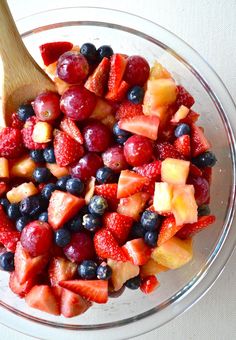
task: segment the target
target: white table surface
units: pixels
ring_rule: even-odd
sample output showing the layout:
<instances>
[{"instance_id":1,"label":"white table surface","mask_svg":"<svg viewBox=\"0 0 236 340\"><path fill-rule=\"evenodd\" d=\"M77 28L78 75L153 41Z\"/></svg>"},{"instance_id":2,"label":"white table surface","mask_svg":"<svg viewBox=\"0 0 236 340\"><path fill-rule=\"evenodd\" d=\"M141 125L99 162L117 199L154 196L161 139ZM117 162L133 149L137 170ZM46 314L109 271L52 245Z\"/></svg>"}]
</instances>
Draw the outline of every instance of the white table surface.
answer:
<instances>
[{"instance_id":1,"label":"white table surface","mask_svg":"<svg viewBox=\"0 0 236 340\"><path fill-rule=\"evenodd\" d=\"M172 31L182 38L199 52L213 67L220 76L235 100L236 100L236 0L128 0L113 1L109 0L32 0L8 0L13 14L16 19L38 11L59 7L82 5L109 7L123 10L146 17ZM161 328L136 338L138 340L151 340L155 339L168 340L231 340L236 339L236 252L234 252L223 273L211 289L198 303L185 313ZM32 339L0 325L0 340L27 340Z\"/></svg>"}]
</instances>

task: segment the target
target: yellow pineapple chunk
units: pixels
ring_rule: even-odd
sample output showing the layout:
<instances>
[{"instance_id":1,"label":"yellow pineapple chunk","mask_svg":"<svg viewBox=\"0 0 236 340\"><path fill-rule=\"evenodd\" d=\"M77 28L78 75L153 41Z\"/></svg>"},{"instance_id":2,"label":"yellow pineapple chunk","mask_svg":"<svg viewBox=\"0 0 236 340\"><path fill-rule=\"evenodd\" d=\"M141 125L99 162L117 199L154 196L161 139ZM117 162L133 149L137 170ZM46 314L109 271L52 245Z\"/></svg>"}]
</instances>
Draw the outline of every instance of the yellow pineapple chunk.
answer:
<instances>
[{"instance_id":1,"label":"yellow pineapple chunk","mask_svg":"<svg viewBox=\"0 0 236 340\"><path fill-rule=\"evenodd\" d=\"M162 272L169 270L170 269L158 263L151 258L150 258L147 263L140 267L140 274L143 278L144 277L151 275L156 275Z\"/></svg>"},{"instance_id":2,"label":"yellow pineapple chunk","mask_svg":"<svg viewBox=\"0 0 236 340\"><path fill-rule=\"evenodd\" d=\"M28 156L25 156L21 158L15 161L15 162L11 168L10 171L10 176L13 177L20 177L27 178L31 179L36 166L35 162Z\"/></svg>"},{"instance_id":3,"label":"yellow pineapple chunk","mask_svg":"<svg viewBox=\"0 0 236 340\"><path fill-rule=\"evenodd\" d=\"M155 211L160 212L170 212L171 210L172 205L173 187L171 184L164 182L156 182L155 184L155 188L153 204Z\"/></svg>"},{"instance_id":4,"label":"yellow pineapple chunk","mask_svg":"<svg viewBox=\"0 0 236 340\"><path fill-rule=\"evenodd\" d=\"M177 123L182 119L183 119L187 116L189 112L189 108L185 107L187 106L181 105L171 120L172 121L170 122Z\"/></svg>"},{"instance_id":5,"label":"yellow pineapple chunk","mask_svg":"<svg viewBox=\"0 0 236 340\"><path fill-rule=\"evenodd\" d=\"M162 162L161 171L161 178L163 182L166 182L172 184L185 184L189 173L190 162L188 161L171 158L167 158Z\"/></svg>"},{"instance_id":6,"label":"yellow pineapple chunk","mask_svg":"<svg viewBox=\"0 0 236 340\"><path fill-rule=\"evenodd\" d=\"M14 187L6 194L7 198L10 202L11 203L17 203L21 201L23 199L30 196L34 195L38 193L38 190L32 182L28 182L30 183L24 183L16 187Z\"/></svg>"},{"instance_id":7,"label":"yellow pineapple chunk","mask_svg":"<svg viewBox=\"0 0 236 340\"><path fill-rule=\"evenodd\" d=\"M9 164L8 159L7 159L4 157L0 157L0 178L9 178Z\"/></svg>"},{"instance_id":8,"label":"yellow pineapple chunk","mask_svg":"<svg viewBox=\"0 0 236 340\"><path fill-rule=\"evenodd\" d=\"M169 79L161 79L149 80L147 83L147 92L149 92L154 98L156 106L160 106L169 105L175 102L177 95L177 88L175 83L173 79L171 78L167 78Z\"/></svg>"},{"instance_id":9,"label":"yellow pineapple chunk","mask_svg":"<svg viewBox=\"0 0 236 340\"><path fill-rule=\"evenodd\" d=\"M57 72L57 61L55 62L50 64L45 68L45 72L50 76L52 77L52 78L56 76Z\"/></svg>"},{"instance_id":10,"label":"yellow pineapple chunk","mask_svg":"<svg viewBox=\"0 0 236 340\"><path fill-rule=\"evenodd\" d=\"M52 127L49 123L45 122L39 122L35 124L32 136L33 141L37 143L46 143L52 140L52 131L53 133Z\"/></svg>"},{"instance_id":11,"label":"yellow pineapple chunk","mask_svg":"<svg viewBox=\"0 0 236 340\"><path fill-rule=\"evenodd\" d=\"M153 66L150 71L150 75L149 78L151 80L165 78L171 78L171 75L159 62L155 61Z\"/></svg>"},{"instance_id":12,"label":"yellow pineapple chunk","mask_svg":"<svg viewBox=\"0 0 236 340\"><path fill-rule=\"evenodd\" d=\"M56 163L46 163L46 166L55 177L59 178L63 176L69 175L69 171L67 167L61 167Z\"/></svg>"},{"instance_id":13,"label":"yellow pineapple chunk","mask_svg":"<svg viewBox=\"0 0 236 340\"><path fill-rule=\"evenodd\" d=\"M126 262L116 261L111 259L107 259L107 264L111 267L112 271L111 281L114 289L116 291L120 289L126 281L130 279L139 275L139 270L140 272L139 266L135 265L128 261Z\"/></svg>"},{"instance_id":14,"label":"yellow pineapple chunk","mask_svg":"<svg viewBox=\"0 0 236 340\"><path fill-rule=\"evenodd\" d=\"M56 77L53 79L58 93L61 95L69 88L69 84L65 82L58 77Z\"/></svg>"}]
</instances>

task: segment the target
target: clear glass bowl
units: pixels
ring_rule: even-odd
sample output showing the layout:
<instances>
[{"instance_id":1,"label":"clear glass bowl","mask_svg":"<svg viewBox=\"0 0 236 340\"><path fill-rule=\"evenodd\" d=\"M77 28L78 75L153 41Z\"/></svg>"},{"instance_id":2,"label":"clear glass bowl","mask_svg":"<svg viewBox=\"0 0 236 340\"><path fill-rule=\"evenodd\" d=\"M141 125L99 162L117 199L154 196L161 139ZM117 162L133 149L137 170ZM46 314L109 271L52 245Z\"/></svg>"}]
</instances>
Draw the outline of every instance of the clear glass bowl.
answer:
<instances>
[{"instance_id":1,"label":"clear glass bowl","mask_svg":"<svg viewBox=\"0 0 236 340\"><path fill-rule=\"evenodd\" d=\"M236 108L229 94L219 78L207 63L189 46L173 34L154 23L136 16L122 12L108 9L77 7L49 11L30 16L19 21L18 26L27 47L35 59L40 63L39 45L46 42L62 40L68 40L76 44L90 41L98 47L103 44L110 44L116 52L122 52L130 55L139 54L147 58L151 65L156 58L172 73L177 82L183 84L193 95L196 100L194 109L202 114L200 122L204 127L207 135L212 143L213 149L218 159L214 172L211 193L211 211L217 216L217 222L211 227L194 238L194 258L189 264L177 270L167 272L159 275L161 285L156 292L148 296L128 290L118 299L110 299L107 305L96 305L83 315L72 319L52 316L27 307L24 301L16 297L8 288L8 274L0 273L0 286L1 290L0 305L0 319L2 323L21 332L42 338L51 339L59 335L65 339L71 339L77 335L82 339L119 339L128 338L149 331L162 325L189 308L209 289L223 269L235 245L236 235L232 227L235 203L235 145L234 134L236 130L235 121L231 118L236 116Z\"/></svg>"}]
</instances>

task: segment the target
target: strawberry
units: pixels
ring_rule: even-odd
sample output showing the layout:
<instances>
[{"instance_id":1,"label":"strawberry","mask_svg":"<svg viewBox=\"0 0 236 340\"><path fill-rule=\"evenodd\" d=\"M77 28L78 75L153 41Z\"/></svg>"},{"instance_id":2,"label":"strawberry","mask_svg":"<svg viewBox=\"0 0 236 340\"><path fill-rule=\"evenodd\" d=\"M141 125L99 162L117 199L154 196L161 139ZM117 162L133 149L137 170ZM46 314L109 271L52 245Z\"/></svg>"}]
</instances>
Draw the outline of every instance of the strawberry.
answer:
<instances>
[{"instance_id":1,"label":"strawberry","mask_svg":"<svg viewBox=\"0 0 236 340\"><path fill-rule=\"evenodd\" d=\"M138 115L131 118L124 118L119 121L119 127L124 130L136 134L147 137L153 140L157 140L158 130L160 120L158 116L150 116L152 115L146 116L142 115Z\"/></svg>"},{"instance_id":2,"label":"strawberry","mask_svg":"<svg viewBox=\"0 0 236 340\"><path fill-rule=\"evenodd\" d=\"M191 148L192 156L195 157L204 152L208 150L211 146L207 139L206 138L202 129L194 124L192 124L191 127Z\"/></svg>"},{"instance_id":3,"label":"strawberry","mask_svg":"<svg viewBox=\"0 0 236 340\"><path fill-rule=\"evenodd\" d=\"M77 161L82 157L84 153L84 149L83 148L79 143L64 132L58 130L54 139L54 150L55 154L56 162L58 165L63 167L68 165L69 164Z\"/></svg>"},{"instance_id":4,"label":"strawberry","mask_svg":"<svg viewBox=\"0 0 236 340\"><path fill-rule=\"evenodd\" d=\"M145 294L149 294L156 290L156 289L159 285L159 282L155 275L152 275L145 277L142 281L140 286L140 290Z\"/></svg>"},{"instance_id":5,"label":"strawberry","mask_svg":"<svg viewBox=\"0 0 236 340\"><path fill-rule=\"evenodd\" d=\"M150 182L142 188L142 191L147 193L151 196L153 196L155 191L155 180L150 180Z\"/></svg>"},{"instance_id":6,"label":"strawberry","mask_svg":"<svg viewBox=\"0 0 236 340\"><path fill-rule=\"evenodd\" d=\"M20 297L24 297L31 289L34 285L35 281L35 278L31 278L24 283L22 284L19 283L18 278L15 272L12 272L10 275L9 282L9 286L13 293L17 294Z\"/></svg>"},{"instance_id":7,"label":"strawberry","mask_svg":"<svg viewBox=\"0 0 236 340\"><path fill-rule=\"evenodd\" d=\"M194 223L190 224L185 224L181 230L175 235L178 237L182 239L185 239L191 237L202 230L206 228L211 224L215 222L216 219L214 215L209 215L207 216L203 216L199 217L198 221Z\"/></svg>"},{"instance_id":8,"label":"strawberry","mask_svg":"<svg viewBox=\"0 0 236 340\"><path fill-rule=\"evenodd\" d=\"M133 223L133 219L130 217L114 212L110 213L105 213L103 217L103 226L109 230L115 238L119 244L124 244L124 243L127 239L131 228Z\"/></svg>"},{"instance_id":9,"label":"strawberry","mask_svg":"<svg viewBox=\"0 0 236 340\"><path fill-rule=\"evenodd\" d=\"M189 174L193 175L194 176L202 176L202 170L197 167L197 166L192 163L190 163Z\"/></svg>"},{"instance_id":10,"label":"strawberry","mask_svg":"<svg viewBox=\"0 0 236 340\"><path fill-rule=\"evenodd\" d=\"M95 233L94 240L93 239L94 242L95 250L98 256L102 258L110 258L119 261L123 261L124 263L127 259L123 251L119 246L118 243L111 232L109 230L102 228L104 229L102 229Z\"/></svg>"},{"instance_id":11,"label":"strawberry","mask_svg":"<svg viewBox=\"0 0 236 340\"><path fill-rule=\"evenodd\" d=\"M149 259L151 255L151 248L147 246L143 239L141 238L137 238L139 239L134 239L130 241L126 242L126 243L122 248L122 249L127 257L133 264L138 265L144 265Z\"/></svg>"},{"instance_id":12,"label":"strawberry","mask_svg":"<svg viewBox=\"0 0 236 340\"><path fill-rule=\"evenodd\" d=\"M133 168L134 171L143 176L153 180L157 181L160 179L161 171L161 161L159 160L154 161L154 162L137 167Z\"/></svg>"},{"instance_id":13,"label":"strawberry","mask_svg":"<svg viewBox=\"0 0 236 340\"><path fill-rule=\"evenodd\" d=\"M8 231L12 231L14 227L14 225L12 221L13 220L10 220L6 214L2 205L0 205L0 234L1 236L1 232L6 231L4 232Z\"/></svg>"},{"instance_id":14,"label":"strawberry","mask_svg":"<svg viewBox=\"0 0 236 340\"><path fill-rule=\"evenodd\" d=\"M94 193L95 195L99 195L103 197L107 200L108 205L111 210L116 210L118 205L119 201L117 198L117 190L118 186L117 183L111 183L107 184L103 184L95 186L95 190Z\"/></svg>"},{"instance_id":15,"label":"strawberry","mask_svg":"<svg viewBox=\"0 0 236 340\"><path fill-rule=\"evenodd\" d=\"M19 119L17 114L15 111L11 116L11 127L14 128L22 130L21 129L23 128L24 124L24 122Z\"/></svg>"},{"instance_id":16,"label":"strawberry","mask_svg":"<svg viewBox=\"0 0 236 340\"><path fill-rule=\"evenodd\" d=\"M74 263L63 258L59 257L54 257L50 262L49 268L48 271L51 285L54 286L58 285L59 282L63 280L68 280L73 279L77 269L77 265Z\"/></svg>"},{"instance_id":17,"label":"strawberry","mask_svg":"<svg viewBox=\"0 0 236 340\"><path fill-rule=\"evenodd\" d=\"M24 150L22 138L20 130L15 128L9 127L5 127L0 129L0 157L14 158L21 156Z\"/></svg>"},{"instance_id":18,"label":"strawberry","mask_svg":"<svg viewBox=\"0 0 236 340\"><path fill-rule=\"evenodd\" d=\"M107 264L111 267L112 271L111 281L112 283L112 287L115 292L120 290L123 286L126 281L134 277L138 276L140 271L139 266L135 265L129 261L124 262L107 259Z\"/></svg>"},{"instance_id":19,"label":"strawberry","mask_svg":"<svg viewBox=\"0 0 236 340\"><path fill-rule=\"evenodd\" d=\"M209 184L211 184L212 176L212 168L210 167L204 167L202 170L202 177L206 179L207 180Z\"/></svg>"},{"instance_id":20,"label":"strawberry","mask_svg":"<svg viewBox=\"0 0 236 340\"><path fill-rule=\"evenodd\" d=\"M179 123L185 123L189 125L190 125L197 122L198 119L200 115L197 113L191 110L190 110L186 117L182 119L181 119Z\"/></svg>"},{"instance_id":21,"label":"strawberry","mask_svg":"<svg viewBox=\"0 0 236 340\"><path fill-rule=\"evenodd\" d=\"M25 300L28 305L29 306L33 308L38 309L44 312L55 315L60 315L60 307L59 302L53 292L52 288L46 285L35 285L26 296Z\"/></svg>"},{"instance_id":22,"label":"strawberry","mask_svg":"<svg viewBox=\"0 0 236 340\"><path fill-rule=\"evenodd\" d=\"M162 142L164 143L160 143L156 144L156 147L157 155L160 160L163 160L167 158L172 158L181 159L183 158L179 152L177 151L173 145L167 142Z\"/></svg>"},{"instance_id":23,"label":"strawberry","mask_svg":"<svg viewBox=\"0 0 236 340\"><path fill-rule=\"evenodd\" d=\"M117 209L117 212L124 215L132 217L134 220L138 220L140 216L140 213L144 210L146 202L150 197L151 196L147 193L143 192L140 192L125 198L120 199L120 202Z\"/></svg>"},{"instance_id":24,"label":"strawberry","mask_svg":"<svg viewBox=\"0 0 236 340\"><path fill-rule=\"evenodd\" d=\"M175 140L174 145L175 149L182 155L186 158L189 158L191 153L190 144L190 136L188 135L182 135Z\"/></svg>"},{"instance_id":25,"label":"strawberry","mask_svg":"<svg viewBox=\"0 0 236 340\"><path fill-rule=\"evenodd\" d=\"M179 231L183 226L184 225L176 226L175 218L172 216L165 218L162 223L160 228L157 245L159 246L167 241Z\"/></svg>"},{"instance_id":26,"label":"strawberry","mask_svg":"<svg viewBox=\"0 0 236 340\"><path fill-rule=\"evenodd\" d=\"M62 281L59 283L61 287L65 288L77 294L78 294L84 298L89 301L93 301L97 303L106 303L108 299L108 281L102 280L70 280L68 281Z\"/></svg>"},{"instance_id":27,"label":"strawberry","mask_svg":"<svg viewBox=\"0 0 236 340\"><path fill-rule=\"evenodd\" d=\"M94 93L99 97L103 96L104 92L106 91L108 80L110 68L110 61L108 58L104 57L94 71L92 75L90 75L86 82L84 86L90 91Z\"/></svg>"},{"instance_id":28,"label":"strawberry","mask_svg":"<svg viewBox=\"0 0 236 340\"><path fill-rule=\"evenodd\" d=\"M83 298L79 295L72 292L68 290L63 288L62 290L61 301L61 313L63 316L68 318L80 315L84 313L87 309L91 307L92 303Z\"/></svg>"},{"instance_id":29,"label":"strawberry","mask_svg":"<svg viewBox=\"0 0 236 340\"><path fill-rule=\"evenodd\" d=\"M105 98L108 100L115 102L116 101L122 101L124 98L130 86L129 85L126 81L122 80L122 81L117 91L115 92L110 91L106 94Z\"/></svg>"},{"instance_id":30,"label":"strawberry","mask_svg":"<svg viewBox=\"0 0 236 340\"><path fill-rule=\"evenodd\" d=\"M24 146L27 148L31 150L44 149L48 146L48 143L37 143L33 141L32 137L34 129L34 127L39 121L36 116L33 116L29 118L25 121L24 128L21 130Z\"/></svg>"},{"instance_id":31,"label":"strawberry","mask_svg":"<svg viewBox=\"0 0 236 340\"><path fill-rule=\"evenodd\" d=\"M182 105L187 106L185 107L191 108L191 107L195 102L194 98L191 95L183 86L179 85L177 86L178 92L176 102L176 103L178 107Z\"/></svg>"},{"instance_id":32,"label":"strawberry","mask_svg":"<svg viewBox=\"0 0 236 340\"><path fill-rule=\"evenodd\" d=\"M64 41L60 42L55 42L47 43L43 44L39 47L42 58L45 65L46 66L53 63L57 61L60 56L64 53L72 49L73 45L72 43Z\"/></svg>"},{"instance_id":33,"label":"strawberry","mask_svg":"<svg viewBox=\"0 0 236 340\"><path fill-rule=\"evenodd\" d=\"M0 244L4 245L4 246L8 251L15 252L17 244L20 238L20 232L16 231L3 231L1 232L0 233Z\"/></svg>"},{"instance_id":34,"label":"strawberry","mask_svg":"<svg viewBox=\"0 0 236 340\"><path fill-rule=\"evenodd\" d=\"M5 182L1 181L0 182L0 197L1 197L7 192L8 188L7 184Z\"/></svg>"},{"instance_id":35,"label":"strawberry","mask_svg":"<svg viewBox=\"0 0 236 340\"><path fill-rule=\"evenodd\" d=\"M56 230L62 228L62 226L74 216L85 204L85 200L82 198L77 197L69 193L63 192L64 191L55 190L52 194L49 202L48 211L48 219L49 223L55 231Z\"/></svg>"},{"instance_id":36,"label":"strawberry","mask_svg":"<svg viewBox=\"0 0 236 340\"><path fill-rule=\"evenodd\" d=\"M108 83L108 88L109 92L116 93L117 93L121 83L125 70L127 62L126 58L120 54L114 54L111 56L110 63L110 69Z\"/></svg>"},{"instance_id":37,"label":"strawberry","mask_svg":"<svg viewBox=\"0 0 236 340\"><path fill-rule=\"evenodd\" d=\"M149 184L149 180L145 177L138 174L132 171L128 170L122 170L119 177L117 193L117 198L122 198L130 196L137 192L141 191L144 186L144 185Z\"/></svg>"},{"instance_id":38,"label":"strawberry","mask_svg":"<svg viewBox=\"0 0 236 340\"><path fill-rule=\"evenodd\" d=\"M83 144L83 137L79 129L76 124L72 119L68 118L65 117L61 122L60 125L60 129L80 144Z\"/></svg>"},{"instance_id":39,"label":"strawberry","mask_svg":"<svg viewBox=\"0 0 236 340\"><path fill-rule=\"evenodd\" d=\"M116 119L119 120L121 119L132 118L136 116L143 115L142 105L140 104L134 104L131 102L127 100L124 100L120 105L116 113Z\"/></svg>"}]
</instances>

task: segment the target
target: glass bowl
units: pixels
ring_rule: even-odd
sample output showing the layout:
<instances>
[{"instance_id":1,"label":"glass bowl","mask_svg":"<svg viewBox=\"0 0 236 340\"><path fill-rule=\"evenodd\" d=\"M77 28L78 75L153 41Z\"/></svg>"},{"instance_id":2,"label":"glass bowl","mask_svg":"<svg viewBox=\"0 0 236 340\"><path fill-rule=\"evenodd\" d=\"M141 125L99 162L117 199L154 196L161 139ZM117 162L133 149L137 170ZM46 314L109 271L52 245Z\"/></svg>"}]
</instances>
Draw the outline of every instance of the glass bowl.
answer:
<instances>
[{"instance_id":1,"label":"glass bowl","mask_svg":"<svg viewBox=\"0 0 236 340\"><path fill-rule=\"evenodd\" d=\"M8 274L0 272L0 286L1 290L0 305L0 319L2 323L21 332L42 338L50 339L56 336L71 339L78 335L82 339L120 339L128 338L154 329L162 325L189 308L209 289L223 269L235 245L236 235L232 227L235 203L235 146L234 133L236 129L235 122L231 117L236 116L236 108L229 94L220 79L206 62L189 46L176 36L154 23L139 17L124 12L100 8L78 7L60 9L39 13L23 19L18 22L18 28L27 47L34 58L41 63L38 45L48 42L62 40L68 40L76 44L90 41L98 47L103 44L110 44L116 52L121 52L129 55L140 54L147 58L151 64L157 59L172 73L176 81L186 87L194 97L196 102L193 108L201 113L200 123L204 126L205 131L211 142L213 151L217 155L218 161L214 169L213 179L211 191L211 212L217 216L217 222L211 227L197 235L194 239L194 256L191 262L178 270L174 270L158 275L161 285L155 292L148 296L141 293L127 290L119 299L110 299L106 305L96 305L83 315L70 319L52 316L27 307L24 301L16 297L8 288Z\"/></svg>"}]
</instances>

